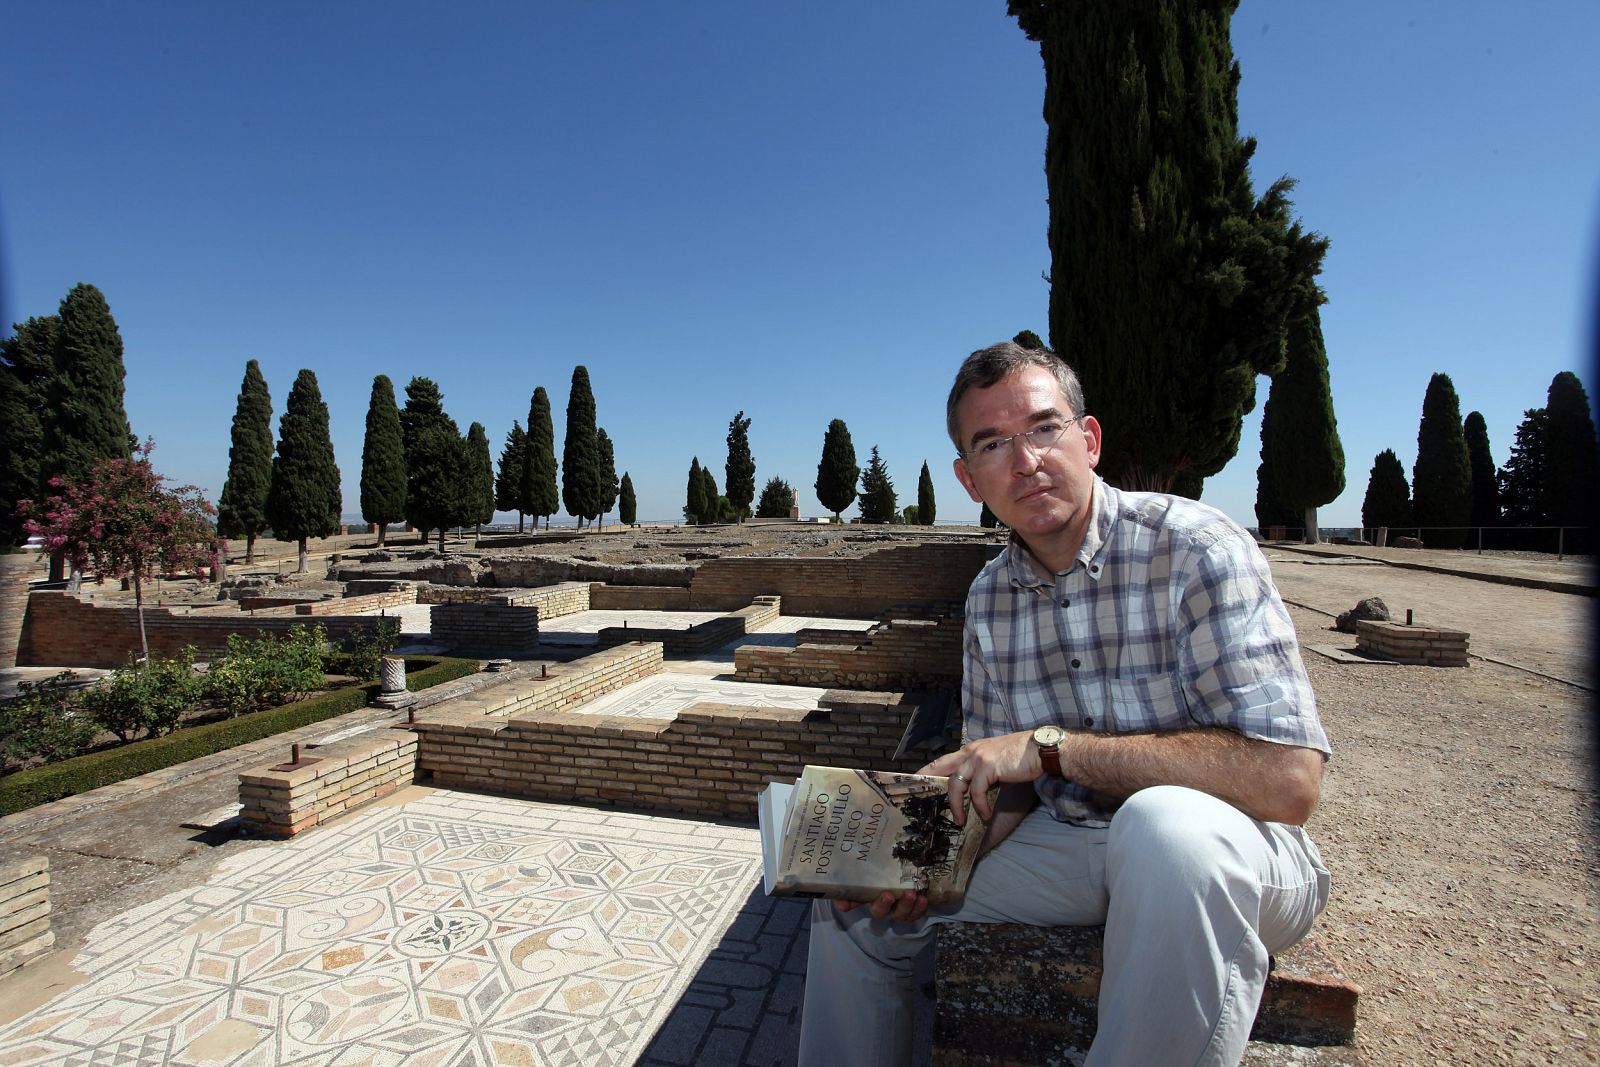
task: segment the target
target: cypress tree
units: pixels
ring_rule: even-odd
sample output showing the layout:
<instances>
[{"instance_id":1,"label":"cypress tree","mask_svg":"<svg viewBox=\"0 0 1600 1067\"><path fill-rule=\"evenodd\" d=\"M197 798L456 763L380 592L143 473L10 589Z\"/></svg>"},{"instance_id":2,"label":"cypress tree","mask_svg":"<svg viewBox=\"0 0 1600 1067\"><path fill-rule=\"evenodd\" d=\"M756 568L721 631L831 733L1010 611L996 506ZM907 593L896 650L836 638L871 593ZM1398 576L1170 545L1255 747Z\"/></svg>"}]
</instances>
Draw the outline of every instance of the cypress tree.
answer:
<instances>
[{"instance_id":1,"label":"cypress tree","mask_svg":"<svg viewBox=\"0 0 1600 1067\"><path fill-rule=\"evenodd\" d=\"M1505 526L1541 526L1550 524L1550 514L1545 500L1548 416L1545 408L1526 409L1523 421L1517 429L1507 463L1498 473L1498 487L1502 511L1502 520Z\"/></svg>"},{"instance_id":2,"label":"cypress tree","mask_svg":"<svg viewBox=\"0 0 1600 1067\"><path fill-rule=\"evenodd\" d=\"M374 377L366 420L360 489L361 511L364 519L376 529L378 546L385 544L387 525L405 518L407 494L407 474L402 426L391 379L381 374Z\"/></svg>"},{"instance_id":3,"label":"cypress tree","mask_svg":"<svg viewBox=\"0 0 1600 1067\"><path fill-rule=\"evenodd\" d=\"M13 336L0 341L0 552L6 546L23 544L27 537L16 509L20 501L39 499L48 495L43 478L44 425L51 378L54 372L54 356L61 324L58 316L33 317L13 327Z\"/></svg>"},{"instance_id":4,"label":"cypress tree","mask_svg":"<svg viewBox=\"0 0 1600 1067\"><path fill-rule=\"evenodd\" d=\"M749 515L751 506L755 498L755 477L756 465L749 445L748 432L752 419L744 417L742 409L730 422L726 440L727 448L725 492L728 498L737 510L740 522Z\"/></svg>"},{"instance_id":5,"label":"cypress tree","mask_svg":"<svg viewBox=\"0 0 1600 1067\"><path fill-rule=\"evenodd\" d=\"M706 521L707 505L702 469L696 456L692 460L688 475L686 490L686 501L684 512L686 523L698 525Z\"/></svg>"},{"instance_id":6,"label":"cypress tree","mask_svg":"<svg viewBox=\"0 0 1600 1067\"><path fill-rule=\"evenodd\" d=\"M917 515L919 524L930 526L934 525L936 514L936 505L933 482L927 462L924 460L919 477L918 492Z\"/></svg>"},{"instance_id":7,"label":"cypress tree","mask_svg":"<svg viewBox=\"0 0 1600 1067\"><path fill-rule=\"evenodd\" d=\"M1472 411L1464 419L1463 432L1468 452L1471 483L1471 506L1469 524L1481 529L1477 536L1482 539L1481 528L1497 527L1500 523L1500 509L1496 467L1493 461L1485 419L1478 411Z\"/></svg>"},{"instance_id":8,"label":"cypress tree","mask_svg":"<svg viewBox=\"0 0 1600 1067\"><path fill-rule=\"evenodd\" d=\"M1305 543L1318 544L1316 509L1335 500L1345 489L1344 456L1335 418L1319 312L1312 310L1289 325L1286 364L1272 380L1261 426L1263 466L1271 469L1264 474L1278 503L1297 514L1296 520L1285 525L1303 525Z\"/></svg>"},{"instance_id":9,"label":"cypress tree","mask_svg":"<svg viewBox=\"0 0 1600 1067\"><path fill-rule=\"evenodd\" d=\"M1448 374L1437 373L1432 376L1425 396L1418 437L1418 451L1412 479L1412 519L1421 528L1420 537L1429 548L1458 548L1464 545L1471 507L1471 474L1457 395Z\"/></svg>"},{"instance_id":10,"label":"cypress tree","mask_svg":"<svg viewBox=\"0 0 1600 1067\"><path fill-rule=\"evenodd\" d=\"M631 526L637 523L637 502L634 487L629 474L625 471L622 476L620 487L619 505L619 519L622 524Z\"/></svg>"},{"instance_id":11,"label":"cypress tree","mask_svg":"<svg viewBox=\"0 0 1600 1067\"><path fill-rule=\"evenodd\" d=\"M608 512L617 499L618 488L613 446L611 441L603 428L596 428L596 447L599 476L599 494L596 501L597 515L603 520L604 514Z\"/></svg>"},{"instance_id":12,"label":"cypress tree","mask_svg":"<svg viewBox=\"0 0 1600 1067\"><path fill-rule=\"evenodd\" d=\"M1384 526L1393 530L1408 528L1412 523L1410 493L1403 466L1395 453L1388 448L1376 456L1369 475L1369 481L1361 510L1363 526L1370 531Z\"/></svg>"},{"instance_id":13,"label":"cypress tree","mask_svg":"<svg viewBox=\"0 0 1600 1067\"><path fill-rule=\"evenodd\" d=\"M891 479L877 447L872 446L868 465L861 475L861 513L863 522L880 523L892 523L898 512L896 493Z\"/></svg>"},{"instance_id":14,"label":"cypress tree","mask_svg":"<svg viewBox=\"0 0 1600 1067\"><path fill-rule=\"evenodd\" d=\"M478 507L475 465L469 445L461 436L453 419L446 415L420 423L408 457L408 520L425 535L437 528L440 553L445 551L445 535L449 529L478 521Z\"/></svg>"},{"instance_id":15,"label":"cypress tree","mask_svg":"<svg viewBox=\"0 0 1600 1067\"><path fill-rule=\"evenodd\" d=\"M1012 342L1025 349L1034 350L1047 350L1047 346L1037 334L1030 330L1024 329L1012 337Z\"/></svg>"},{"instance_id":16,"label":"cypress tree","mask_svg":"<svg viewBox=\"0 0 1600 1067\"><path fill-rule=\"evenodd\" d=\"M524 510L535 517L535 526L539 517L544 517L548 528L549 517L554 515L561 505L557 487L557 464L554 452L553 435L553 420L549 397L542 385L535 389L530 402L527 457L522 492Z\"/></svg>"},{"instance_id":17,"label":"cypress tree","mask_svg":"<svg viewBox=\"0 0 1600 1067\"><path fill-rule=\"evenodd\" d=\"M573 372L566 414L565 438L562 459L562 498L567 512L579 520L579 526L598 515L600 473L596 441L596 409L587 368L579 364Z\"/></svg>"},{"instance_id":18,"label":"cypress tree","mask_svg":"<svg viewBox=\"0 0 1600 1067\"><path fill-rule=\"evenodd\" d=\"M1291 220L1290 179L1282 178L1257 199L1248 170L1255 143L1238 135L1237 98L1240 70L1232 55L1229 28L1234 3L1187 0L1009 0L1008 9L1029 38L1039 42L1045 73L1044 106L1050 249L1049 333L1053 351L1067 354L1083 381L1089 406L1106 426L1122 432L1118 447L1104 453L1097 471L1118 487L1198 494L1204 478L1219 471L1237 451L1243 416L1254 406L1255 376L1281 368L1286 325L1314 305L1326 241Z\"/></svg>"},{"instance_id":19,"label":"cypress tree","mask_svg":"<svg viewBox=\"0 0 1600 1067\"><path fill-rule=\"evenodd\" d=\"M843 420L835 419L830 422L826 433L814 489L820 504L834 513L835 521L840 521L843 510L855 500L860 472L849 431Z\"/></svg>"},{"instance_id":20,"label":"cypress tree","mask_svg":"<svg viewBox=\"0 0 1600 1067\"><path fill-rule=\"evenodd\" d=\"M469 482L467 489L467 515L462 523L476 526L476 535L481 536L481 526L486 523L492 523L495 509L495 490L494 471L486 430L481 423L475 421L470 424L466 440L466 457L468 462Z\"/></svg>"},{"instance_id":21,"label":"cypress tree","mask_svg":"<svg viewBox=\"0 0 1600 1067\"><path fill-rule=\"evenodd\" d=\"M516 511L518 515L517 533L523 533L525 520L522 491L525 467L527 463L527 437L519 421L515 420L507 438L500 458L495 485L495 507L502 511Z\"/></svg>"},{"instance_id":22,"label":"cypress tree","mask_svg":"<svg viewBox=\"0 0 1600 1067\"><path fill-rule=\"evenodd\" d=\"M277 540L298 541L298 573L306 572L307 538L330 536L338 531L342 500L340 476L330 438L328 408L322 399L315 374L303 368L294 382L280 423L277 455L274 460L265 516Z\"/></svg>"},{"instance_id":23,"label":"cypress tree","mask_svg":"<svg viewBox=\"0 0 1600 1067\"><path fill-rule=\"evenodd\" d=\"M981 506L979 522L980 527L987 529L993 529L1000 526L998 519L985 503Z\"/></svg>"},{"instance_id":24,"label":"cypress tree","mask_svg":"<svg viewBox=\"0 0 1600 1067\"><path fill-rule=\"evenodd\" d=\"M1600 448L1587 394L1579 379L1571 371L1562 371L1553 378L1547 394L1543 485L1544 497L1550 524L1588 529L1597 526L1597 505L1600 501ZM1589 551L1589 536L1583 535L1579 551Z\"/></svg>"},{"instance_id":25,"label":"cypress tree","mask_svg":"<svg viewBox=\"0 0 1600 1067\"><path fill-rule=\"evenodd\" d=\"M757 504L756 517L761 518L778 519L789 518L796 502L796 493L794 488L783 479L773 476L765 485Z\"/></svg>"},{"instance_id":26,"label":"cypress tree","mask_svg":"<svg viewBox=\"0 0 1600 1067\"><path fill-rule=\"evenodd\" d=\"M78 284L61 301L47 411L43 426L42 472L45 478L60 475L71 481L83 481L99 458L131 458L133 440L124 406L123 342L103 294L92 285Z\"/></svg>"},{"instance_id":27,"label":"cypress tree","mask_svg":"<svg viewBox=\"0 0 1600 1067\"><path fill-rule=\"evenodd\" d=\"M459 509L458 505L423 500L424 488L418 472L419 452L426 431L431 428L446 429L452 438L460 438L455 422L444 413L442 395L436 383L427 377L415 376L406 387L407 402L399 413L407 481L406 490L405 520L420 533L424 542L434 525L432 520L442 515L454 515ZM428 436L429 463L440 463L442 454L448 461L451 450L439 436ZM451 500L460 495L458 486L453 486L447 495ZM440 529L440 542L442 551L444 529ZM457 468L458 477L464 472Z\"/></svg>"},{"instance_id":28,"label":"cypress tree","mask_svg":"<svg viewBox=\"0 0 1600 1067\"><path fill-rule=\"evenodd\" d=\"M1262 446L1262 461L1257 470L1257 494L1255 504L1257 528L1263 537L1269 536L1268 531L1275 527L1282 527L1286 530L1300 529L1305 516L1284 503L1278 495L1274 479L1275 466L1269 452L1271 446L1264 431ZM1269 398L1267 411L1271 411Z\"/></svg>"},{"instance_id":29,"label":"cypress tree","mask_svg":"<svg viewBox=\"0 0 1600 1067\"><path fill-rule=\"evenodd\" d=\"M701 495L704 502L705 510L702 520L703 523L716 523L724 520L721 504L723 498L719 492L716 482L708 466L701 466L699 475L701 484Z\"/></svg>"},{"instance_id":30,"label":"cypress tree","mask_svg":"<svg viewBox=\"0 0 1600 1067\"><path fill-rule=\"evenodd\" d=\"M272 480L273 450L270 392L256 360L250 359L247 364L232 423L228 474L218 503L217 532L224 538L246 538L246 562L253 562L256 538L267 526L266 506Z\"/></svg>"}]
</instances>

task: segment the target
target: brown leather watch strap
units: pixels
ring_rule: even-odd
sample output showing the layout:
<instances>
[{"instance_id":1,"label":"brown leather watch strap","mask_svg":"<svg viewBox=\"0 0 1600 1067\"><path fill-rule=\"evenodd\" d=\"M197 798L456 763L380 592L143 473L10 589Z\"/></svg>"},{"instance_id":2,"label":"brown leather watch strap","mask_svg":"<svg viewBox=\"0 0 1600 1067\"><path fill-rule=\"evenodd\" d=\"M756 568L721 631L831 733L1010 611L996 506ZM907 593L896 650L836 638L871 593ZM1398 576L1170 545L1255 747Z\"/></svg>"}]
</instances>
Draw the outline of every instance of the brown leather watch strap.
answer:
<instances>
[{"instance_id":1,"label":"brown leather watch strap","mask_svg":"<svg viewBox=\"0 0 1600 1067\"><path fill-rule=\"evenodd\" d=\"M1038 746L1041 763L1045 772L1053 777L1059 778L1063 777L1060 761L1060 751L1058 745L1042 746Z\"/></svg>"}]
</instances>

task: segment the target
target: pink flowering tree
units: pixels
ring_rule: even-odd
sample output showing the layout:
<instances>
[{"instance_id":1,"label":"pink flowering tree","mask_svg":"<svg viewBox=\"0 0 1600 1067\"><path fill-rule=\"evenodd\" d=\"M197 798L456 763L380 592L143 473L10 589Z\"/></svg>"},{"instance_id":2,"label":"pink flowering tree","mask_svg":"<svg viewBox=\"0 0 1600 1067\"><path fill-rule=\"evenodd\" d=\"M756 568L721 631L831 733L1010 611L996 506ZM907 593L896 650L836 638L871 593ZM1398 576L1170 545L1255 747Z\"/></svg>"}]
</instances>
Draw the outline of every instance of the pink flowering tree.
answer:
<instances>
[{"instance_id":1,"label":"pink flowering tree","mask_svg":"<svg viewBox=\"0 0 1600 1067\"><path fill-rule=\"evenodd\" d=\"M204 575L203 567L214 566L221 547L211 519L217 512L194 485L170 488L149 462L155 443L148 439L131 459L99 459L85 480L73 483L54 477L49 484L57 493L41 501L21 501L17 509L27 533L42 537L47 551L60 552L76 571L94 571L98 580L129 577L134 588L143 657L148 661L141 585L155 576L189 571Z\"/></svg>"}]
</instances>

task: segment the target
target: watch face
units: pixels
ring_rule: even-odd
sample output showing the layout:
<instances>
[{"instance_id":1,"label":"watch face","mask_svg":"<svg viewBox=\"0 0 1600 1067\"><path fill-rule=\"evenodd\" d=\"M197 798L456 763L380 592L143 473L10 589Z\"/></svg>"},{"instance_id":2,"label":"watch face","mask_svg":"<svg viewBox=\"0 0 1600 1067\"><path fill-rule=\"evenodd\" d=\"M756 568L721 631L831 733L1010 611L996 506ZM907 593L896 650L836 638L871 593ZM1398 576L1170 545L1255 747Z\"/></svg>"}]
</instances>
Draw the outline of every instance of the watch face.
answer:
<instances>
[{"instance_id":1,"label":"watch face","mask_svg":"<svg viewBox=\"0 0 1600 1067\"><path fill-rule=\"evenodd\" d=\"M1034 743L1044 746L1059 746L1066 736L1066 732L1062 727L1055 725L1045 725L1037 728L1033 735Z\"/></svg>"}]
</instances>

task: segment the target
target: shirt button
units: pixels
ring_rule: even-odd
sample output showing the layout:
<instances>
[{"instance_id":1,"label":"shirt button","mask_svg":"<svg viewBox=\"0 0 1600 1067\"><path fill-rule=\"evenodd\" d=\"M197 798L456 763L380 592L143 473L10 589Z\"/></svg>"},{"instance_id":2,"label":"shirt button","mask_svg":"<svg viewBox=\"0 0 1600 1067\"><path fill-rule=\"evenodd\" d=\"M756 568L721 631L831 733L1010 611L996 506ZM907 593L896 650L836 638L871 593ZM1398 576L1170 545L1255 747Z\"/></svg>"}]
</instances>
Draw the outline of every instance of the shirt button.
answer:
<instances>
[{"instance_id":1,"label":"shirt button","mask_svg":"<svg viewBox=\"0 0 1600 1067\"><path fill-rule=\"evenodd\" d=\"M1085 717L1083 720L1083 726L1087 728L1094 726L1094 720L1092 716L1090 717Z\"/></svg>"},{"instance_id":2,"label":"shirt button","mask_svg":"<svg viewBox=\"0 0 1600 1067\"><path fill-rule=\"evenodd\" d=\"M1070 603L1070 598L1062 598L1060 601L1060 606L1064 608L1069 607Z\"/></svg>"},{"instance_id":3,"label":"shirt button","mask_svg":"<svg viewBox=\"0 0 1600 1067\"><path fill-rule=\"evenodd\" d=\"M1074 658L1076 659L1071 660L1071 665L1075 670L1081 666L1081 660Z\"/></svg>"},{"instance_id":4,"label":"shirt button","mask_svg":"<svg viewBox=\"0 0 1600 1067\"><path fill-rule=\"evenodd\" d=\"M1091 565L1090 570L1091 573L1097 574L1100 568L1099 565Z\"/></svg>"}]
</instances>

